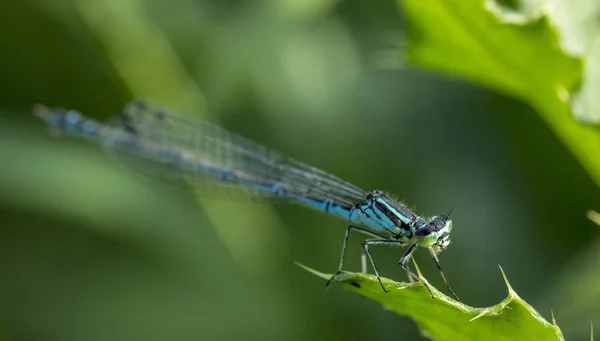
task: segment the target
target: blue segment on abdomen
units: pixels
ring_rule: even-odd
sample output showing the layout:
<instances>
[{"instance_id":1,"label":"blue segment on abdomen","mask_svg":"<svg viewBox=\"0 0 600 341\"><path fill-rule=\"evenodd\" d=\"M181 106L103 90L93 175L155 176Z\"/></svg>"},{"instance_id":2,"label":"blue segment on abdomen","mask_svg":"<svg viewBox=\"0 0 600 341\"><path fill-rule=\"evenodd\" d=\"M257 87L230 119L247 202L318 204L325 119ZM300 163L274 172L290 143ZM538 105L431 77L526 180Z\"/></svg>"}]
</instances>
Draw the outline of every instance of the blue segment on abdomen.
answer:
<instances>
[{"instance_id":1,"label":"blue segment on abdomen","mask_svg":"<svg viewBox=\"0 0 600 341\"><path fill-rule=\"evenodd\" d=\"M384 214L375 209L370 200L365 201L360 207L350 206L345 206L339 205L331 200L320 200L307 197L297 196L294 199L306 205L344 219L356 224L362 225L377 233L384 233L389 232L393 234L398 234L399 230L391 219L390 219Z\"/></svg>"}]
</instances>

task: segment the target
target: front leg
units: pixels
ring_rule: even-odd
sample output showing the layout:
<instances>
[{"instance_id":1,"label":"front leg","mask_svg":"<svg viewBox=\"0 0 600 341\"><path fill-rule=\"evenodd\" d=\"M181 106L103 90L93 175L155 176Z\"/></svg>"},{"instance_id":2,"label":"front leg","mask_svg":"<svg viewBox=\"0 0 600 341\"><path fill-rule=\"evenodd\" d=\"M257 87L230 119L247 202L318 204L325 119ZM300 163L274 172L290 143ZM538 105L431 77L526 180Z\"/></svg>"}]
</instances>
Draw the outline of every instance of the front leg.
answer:
<instances>
[{"instance_id":1,"label":"front leg","mask_svg":"<svg viewBox=\"0 0 600 341\"><path fill-rule=\"evenodd\" d=\"M435 250L431 247L430 246L429 250L432 257L435 263L444 282L446 287L456 300L459 301L458 297L451 288L447 279L441 266Z\"/></svg>"},{"instance_id":2,"label":"front leg","mask_svg":"<svg viewBox=\"0 0 600 341\"><path fill-rule=\"evenodd\" d=\"M399 263L404 270L406 271L409 276L409 278L411 277L422 283L426 287L430 294L433 299L435 297L434 296L431 290L427 284L423 281L422 281L420 277L411 270L407 263L411 258L413 254L416 249L416 244L414 244L409 247L405 253L399 261Z\"/></svg>"}]
</instances>

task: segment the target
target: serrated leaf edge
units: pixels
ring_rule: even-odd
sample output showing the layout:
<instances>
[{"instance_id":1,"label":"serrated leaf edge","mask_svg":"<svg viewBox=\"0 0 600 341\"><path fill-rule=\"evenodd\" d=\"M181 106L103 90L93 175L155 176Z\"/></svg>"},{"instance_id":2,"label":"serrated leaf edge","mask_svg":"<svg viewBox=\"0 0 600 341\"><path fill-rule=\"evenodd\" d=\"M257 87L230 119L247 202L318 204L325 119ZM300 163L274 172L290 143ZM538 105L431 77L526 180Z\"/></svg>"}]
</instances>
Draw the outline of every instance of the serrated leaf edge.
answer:
<instances>
[{"instance_id":1,"label":"serrated leaf edge","mask_svg":"<svg viewBox=\"0 0 600 341\"><path fill-rule=\"evenodd\" d=\"M515 302L522 305L530 314L533 318L545 325L556 329L557 335L563 339L562 333L559 328L554 317L554 313L552 311L552 323L547 321L531 306L520 297L513 289L502 267L499 265L500 270L508 290L507 296L504 300L493 306L485 308L476 308L468 306L449 297L439 292L435 287L431 287L437 294L435 298L455 307L468 314L477 311L481 311L478 315L470 319L470 322L486 316L491 316L499 313L505 309L511 309L508 304ZM372 275L357 273L343 272L332 281L345 286L349 284L343 281L349 277L360 277L366 280L373 280ZM313 269L298 262L295 262L296 265L313 274L324 279L330 279L333 275L324 273ZM394 285L396 289L404 289L423 284L417 283L408 283L396 282L386 278L382 278L382 281Z\"/></svg>"}]
</instances>

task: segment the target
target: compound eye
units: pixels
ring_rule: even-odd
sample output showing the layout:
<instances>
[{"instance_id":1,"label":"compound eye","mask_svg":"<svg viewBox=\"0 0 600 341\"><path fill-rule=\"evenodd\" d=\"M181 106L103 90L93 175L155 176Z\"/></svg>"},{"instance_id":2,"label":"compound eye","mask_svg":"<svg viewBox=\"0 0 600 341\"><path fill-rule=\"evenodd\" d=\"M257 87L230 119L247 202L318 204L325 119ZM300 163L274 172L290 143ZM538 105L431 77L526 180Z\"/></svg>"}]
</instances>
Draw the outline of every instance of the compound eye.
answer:
<instances>
[{"instance_id":1,"label":"compound eye","mask_svg":"<svg viewBox=\"0 0 600 341\"><path fill-rule=\"evenodd\" d=\"M434 230L429 224L428 225L424 227L417 230L415 234L417 235L415 236L424 237L433 234Z\"/></svg>"}]
</instances>

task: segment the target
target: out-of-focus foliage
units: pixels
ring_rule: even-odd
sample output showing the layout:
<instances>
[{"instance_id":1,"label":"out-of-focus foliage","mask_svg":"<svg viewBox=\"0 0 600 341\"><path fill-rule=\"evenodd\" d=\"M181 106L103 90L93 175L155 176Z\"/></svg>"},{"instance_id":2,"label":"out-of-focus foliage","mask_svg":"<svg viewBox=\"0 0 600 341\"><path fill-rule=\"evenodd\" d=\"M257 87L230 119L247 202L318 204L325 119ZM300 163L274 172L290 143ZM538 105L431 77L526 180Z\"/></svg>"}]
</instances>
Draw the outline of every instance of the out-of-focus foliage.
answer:
<instances>
[{"instance_id":1,"label":"out-of-focus foliage","mask_svg":"<svg viewBox=\"0 0 600 341\"><path fill-rule=\"evenodd\" d=\"M560 46L571 54L580 57L584 62L584 71L581 83L571 99L571 108L575 116L582 122L600 123L600 100L597 95L600 84L600 22L597 16L600 6L600 2L593 0L570 1L562 0L548 0L544 8L559 32Z\"/></svg>"},{"instance_id":2,"label":"out-of-focus foliage","mask_svg":"<svg viewBox=\"0 0 600 341\"><path fill-rule=\"evenodd\" d=\"M598 312L598 301L600 297L600 291L598 283L600 283L600 275L598 271L600 255L600 244L596 243L585 253L571 259L563 274L562 280L549 292L549 301L561 307L561 314L563 317L561 324L566 325L572 325L574 321L597 320ZM586 332L579 330L578 333L583 337Z\"/></svg>"},{"instance_id":3,"label":"out-of-focus foliage","mask_svg":"<svg viewBox=\"0 0 600 341\"><path fill-rule=\"evenodd\" d=\"M569 261L562 274L561 281L547 292L548 297L547 300L550 304L554 304L561 307L561 314L566 325L571 325L576 321L597 319L600 314L597 303L600 299L600 273L597 271L600 266L600 244L596 242L591 247ZM589 211L588 216L593 222L600 226L600 215L594 211ZM584 335L583 331L577 331L583 339ZM593 340L593 322L592 325L592 333L591 340Z\"/></svg>"},{"instance_id":4,"label":"out-of-focus foliage","mask_svg":"<svg viewBox=\"0 0 600 341\"><path fill-rule=\"evenodd\" d=\"M227 1L91 0L25 0L0 2L0 298L0 329L7 340L282 340L423 339L413 321L385 311L376 303L334 288L326 293L321 283L293 265L294 259L321 269L336 269L345 222L303 208L233 203L188 195L158 185L113 164L97 147L78 140L53 137L29 112L34 103L74 108L102 120L118 112L130 98L144 97L220 123L227 128L366 188L388 190L418 212L428 216L454 209L453 245L439 257L457 294L470 306L490 306L505 297L505 287L497 274L497 263L509 272L514 289L548 319L552 307L567 339L589 340L588 318L600 324L598 310L567 310L579 319L563 319L560 302L551 294L556 286L567 287L561 273L576 277L594 270L594 259L580 258L596 246L599 230L584 217L587 209L600 207L598 189L556 135L528 106L476 86L404 65L394 70L376 68L405 46L404 20L409 16L394 0L298 1L264 0ZM380 269L387 278L406 279L397 264L399 250L375 250ZM426 278L439 288L442 284L427 254L416 253ZM359 241L351 238L346 269L358 269ZM446 38L461 38L460 31L447 30ZM506 48L517 51L527 48L518 42ZM439 59L454 57L451 52L440 52ZM566 290L564 302L569 302L574 292Z\"/></svg>"},{"instance_id":5,"label":"out-of-focus foliage","mask_svg":"<svg viewBox=\"0 0 600 341\"><path fill-rule=\"evenodd\" d=\"M557 27L554 17L547 8L562 2L555 1L524 0L513 2L522 6L507 6L504 1L496 0L461 1L435 1L401 0L409 17L411 42L409 53L412 61L430 67L458 74L509 94L528 103L546 120L549 125L572 151L596 181L600 185L600 132L596 127L581 124L572 118L571 105L578 106L579 116L591 116L600 111L600 106L578 98L572 100L581 83L584 61L588 66L588 71L597 69L598 60L582 53L573 53L565 45L574 46L573 38L563 32L575 30L579 18L571 15L570 22ZM583 87L585 97L589 98L589 91L598 78L596 74L587 74L588 82ZM572 7L564 1L564 7ZM586 108L580 108L585 101ZM557 16L564 15L560 11Z\"/></svg>"},{"instance_id":6,"label":"out-of-focus foliage","mask_svg":"<svg viewBox=\"0 0 600 341\"><path fill-rule=\"evenodd\" d=\"M525 340L565 340L558 326L543 319L537 311L520 298L510 285L503 272L504 279L508 288L508 297L496 305L484 308L473 308L456 301L440 292L435 287L430 287L435 298L432 300L431 294L420 282L409 284L396 282L386 279L382 279L383 284L389 292L384 293L376 276L357 273L346 273L336 277L335 283L341 285L345 288L383 304L387 308L399 314L409 316L413 318L423 333L433 340L443 341L462 340L468 341L487 340L510 341ZM331 279L332 274L325 274L309 268L305 269L326 280Z\"/></svg>"}]
</instances>

